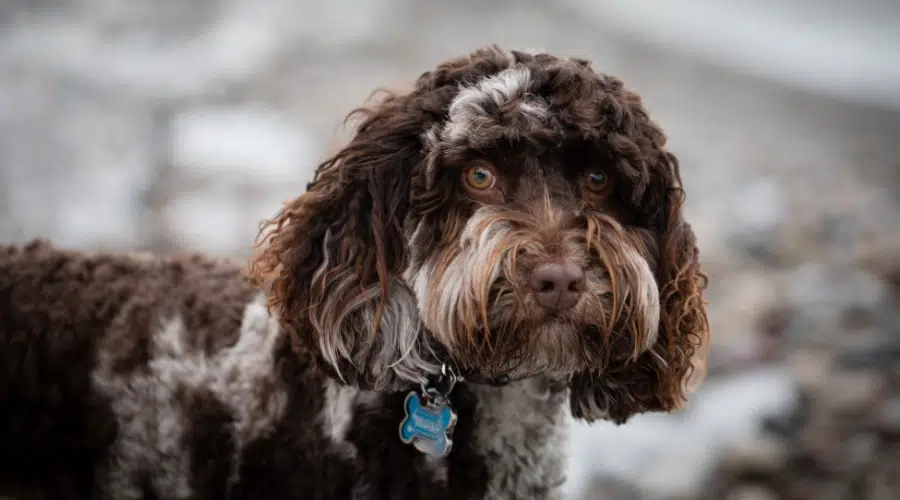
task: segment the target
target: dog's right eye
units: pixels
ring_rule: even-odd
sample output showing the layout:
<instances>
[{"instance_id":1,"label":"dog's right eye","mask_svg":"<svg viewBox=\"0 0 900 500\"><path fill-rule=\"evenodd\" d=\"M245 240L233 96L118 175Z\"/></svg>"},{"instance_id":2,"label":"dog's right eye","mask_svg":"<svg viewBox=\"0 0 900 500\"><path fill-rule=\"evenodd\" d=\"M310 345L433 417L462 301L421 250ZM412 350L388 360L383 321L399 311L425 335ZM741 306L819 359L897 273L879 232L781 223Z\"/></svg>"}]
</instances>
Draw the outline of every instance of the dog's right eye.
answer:
<instances>
[{"instance_id":1,"label":"dog's right eye","mask_svg":"<svg viewBox=\"0 0 900 500\"><path fill-rule=\"evenodd\" d=\"M464 174L464 178L467 186L475 190L482 191L490 189L494 187L496 183L496 178L493 172L489 169L483 166L469 167Z\"/></svg>"},{"instance_id":2,"label":"dog's right eye","mask_svg":"<svg viewBox=\"0 0 900 500\"><path fill-rule=\"evenodd\" d=\"M587 173L585 186L591 193L605 193L609 187L611 180L606 172L600 170Z\"/></svg>"},{"instance_id":3,"label":"dog's right eye","mask_svg":"<svg viewBox=\"0 0 900 500\"><path fill-rule=\"evenodd\" d=\"M604 201L611 191L613 181L608 172L601 170L593 170L585 173L581 184L584 195L595 201Z\"/></svg>"}]
</instances>

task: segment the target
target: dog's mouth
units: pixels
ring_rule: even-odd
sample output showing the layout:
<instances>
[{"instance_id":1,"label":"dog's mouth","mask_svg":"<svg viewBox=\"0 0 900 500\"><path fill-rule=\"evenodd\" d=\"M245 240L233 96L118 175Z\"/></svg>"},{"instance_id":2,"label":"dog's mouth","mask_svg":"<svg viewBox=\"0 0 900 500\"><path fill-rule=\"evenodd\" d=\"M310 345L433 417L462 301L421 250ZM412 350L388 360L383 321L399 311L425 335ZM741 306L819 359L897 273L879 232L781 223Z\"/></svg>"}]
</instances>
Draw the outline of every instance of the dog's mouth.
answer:
<instances>
[{"instance_id":1,"label":"dog's mouth","mask_svg":"<svg viewBox=\"0 0 900 500\"><path fill-rule=\"evenodd\" d=\"M545 324L565 321L567 319L565 313L558 311L545 311L542 318L541 323Z\"/></svg>"},{"instance_id":2,"label":"dog's mouth","mask_svg":"<svg viewBox=\"0 0 900 500\"><path fill-rule=\"evenodd\" d=\"M581 321L580 315L576 315L571 311L537 311L527 325L530 328L542 331L550 329L558 329L562 328L575 330L582 329L583 321Z\"/></svg>"}]
</instances>

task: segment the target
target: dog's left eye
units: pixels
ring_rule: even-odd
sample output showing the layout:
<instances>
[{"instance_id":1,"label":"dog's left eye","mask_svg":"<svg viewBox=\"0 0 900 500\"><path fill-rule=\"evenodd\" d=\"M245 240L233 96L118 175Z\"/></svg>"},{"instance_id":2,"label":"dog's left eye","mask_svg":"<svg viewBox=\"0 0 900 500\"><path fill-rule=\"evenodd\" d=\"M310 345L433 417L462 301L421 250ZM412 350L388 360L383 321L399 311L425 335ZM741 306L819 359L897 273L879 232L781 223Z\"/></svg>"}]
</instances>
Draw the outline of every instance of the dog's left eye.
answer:
<instances>
[{"instance_id":1,"label":"dog's left eye","mask_svg":"<svg viewBox=\"0 0 900 500\"><path fill-rule=\"evenodd\" d=\"M468 186L476 190L485 190L490 189L495 186L496 179L493 173L488 169L482 166L477 167L472 167L466 170L465 176L465 180Z\"/></svg>"}]
</instances>

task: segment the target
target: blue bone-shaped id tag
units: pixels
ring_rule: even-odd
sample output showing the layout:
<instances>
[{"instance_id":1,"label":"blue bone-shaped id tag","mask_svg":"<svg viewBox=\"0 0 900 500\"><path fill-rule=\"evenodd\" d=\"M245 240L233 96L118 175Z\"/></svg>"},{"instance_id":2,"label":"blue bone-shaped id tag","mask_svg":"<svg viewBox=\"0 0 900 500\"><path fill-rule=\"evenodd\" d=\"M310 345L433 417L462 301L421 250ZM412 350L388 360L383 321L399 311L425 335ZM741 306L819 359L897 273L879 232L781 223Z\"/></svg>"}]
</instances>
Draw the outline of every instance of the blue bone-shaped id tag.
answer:
<instances>
[{"instance_id":1,"label":"blue bone-shaped id tag","mask_svg":"<svg viewBox=\"0 0 900 500\"><path fill-rule=\"evenodd\" d=\"M413 391L408 394L404 403L405 417L401 423L399 431L401 441L407 444L412 443L414 447L423 453L434 456L445 456L450 450L452 446L452 434L457 418L455 412L445 404L434 405L424 404L417 393Z\"/></svg>"}]
</instances>

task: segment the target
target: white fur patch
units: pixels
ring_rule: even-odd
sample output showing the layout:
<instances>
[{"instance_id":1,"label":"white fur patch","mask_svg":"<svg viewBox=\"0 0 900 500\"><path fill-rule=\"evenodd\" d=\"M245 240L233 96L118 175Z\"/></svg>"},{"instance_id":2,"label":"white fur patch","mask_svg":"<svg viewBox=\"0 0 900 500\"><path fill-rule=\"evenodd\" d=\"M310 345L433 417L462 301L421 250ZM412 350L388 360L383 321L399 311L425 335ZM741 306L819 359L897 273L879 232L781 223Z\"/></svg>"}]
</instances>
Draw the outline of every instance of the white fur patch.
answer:
<instances>
[{"instance_id":1,"label":"white fur patch","mask_svg":"<svg viewBox=\"0 0 900 500\"><path fill-rule=\"evenodd\" d=\"M187 498L191 496L190 480L191 466L189 453L182 440L187 429L187 417L175 401L179 389L210 391L232 414L234 419L232 430L236 451L234 475L239 465L237 461L245 445L272 427L282 415L285 408L287 396L283 390L259 390L262 385L271 386L276 376L273 352L279 329L277 321L269 315L261 295L246 306L238 340L234 345L209 356L201 351L192 352L186 349L186 342L190 335L180 317L166 318L151 340L151 358L145 368L122 374L114 370L112 357L108 351L99 351L96 369L92 375L92 382L98 392L110 398L120 428L112 451L107 489L111 498L127 500L143 498L140 481L147 476L155 493L161 498Z\"/></svg>"},{"instance_id":2,"label":"white fur patch","mask_svg":"<svg viewBox=\"0 0 900 500\"><path fill-rule=\"evenodd\" d=\"M321 415L323 430L335 445L341 453L349 457L354 457L358 451L346 438L354 415L354 404L359 390L353 387L344 385L334 379L326 378L324 404Z\"/></svg>"},{"instance_id":3,"label":"white fur patch","mask_svg":"<svg viewBox=\"0 0 900 500\"><path fill-rule=\"evenodd\" d=\"M537 377L512 383L504 387L472 386L478 397L478 404L475 415L474 446L486 460L488 471L488 483L485 498L498 500L527 498L534 499L562 499L562 486L564 482L566 437L567 431L566 391L551 394L545 381Z\"/></svg>"},{"instance_id":4,"label":"white fur patch","mask_svg":"<svg viewBox=\"0 0 900 500\"><path fill-rule=\"evenodd\" d=\"M642 332L645 341L643 345L639 346L640 352L635 353L635 358L642 352L652 347L657 342L660 319L660 303L659 292L656 280L646 260L634 248L624 252L637 272L636 281L633 287L637 294L635 298L635 309L644 314L642 322L646 331Z\"/></svg>"},{"instance_id":5,"label":"white fur patch","mask_svg":"<svg viewBox=\"0 0 900 500\"><path fill-rule=\"evenodd\" d=\"M495 263L494 256L507 255L514 229L510 223L498 219L496 212L489 208L480 208L468 221L460 237L460 252L449 264L440 276L440 283L435 282L438 263L433 259L428 259L421 269L408 273L406 278L416 297L425 326L440 337L445 345L453 346L458 339L463 338L462 332L458 332L460 314L475 314L477 304L481 302L479 298L500 275L503 270L506 257Z\"/></svg>"},{"instance_id":6,"label":"white fur patch","mask_svg":"<svg viewBox=\"0 0 900 500\"><path fill-rule=\"evenodd\" d=\"M325 401L323 411L323 415L324 429L327 435L336 443L340 443L344 441L349 426L353 416L353 403L357 390L352 387L341 384L332 379L328 378L325 383Z\"/></svg>"},{"instance_id":7,"label":"white fur patch","mask_svg":"<svg viewBox=\"0 0 900 500\"><path fill-rule=\"evenodd\" d=\"M317 287L324 281L323 288L329 291L324 303L312 305L310 315L313 325L319 333L319 348L324 358L344 380L340 370L341 360L348 360L359 370L375 375L374 389L389 389L396 380L421 383L429 373L438 373L439 367L423 357L418 307L415 296L400 279L394 281L381 311L380 322L376 326L376 314L381 292L380 285L374 284L361 291L358 276L352 271L329 274L334 256L329 252L331 233L327 233L323 244L325 257L313 277L311 286ZM353 297L340 307L330 302L331 297L338 301L344 297ZM360 251L355 247L352 252Z\"/></svg>"},{"instance_id":8,"label":"white fur patch","mask_svg":"<svg viewBox=\"0 0 900 500\"><path fill-rule=\"evenodd\" d=\"M441 151L440 144L440 135L442 127L440 124L433 124L428 130L421 134L421 138L426 154L424 160L425 169L426 189L432 189L436 178L438 162Z\"/></svg>"},{"instance_id":9,"label":"white fur patch","mask_svg":"<svg viewBox=\"0 0 900 500\"><path fill-rule=\"evenodd\" d=\"M525 99L531 78L531 71L525 67L513 67L484 78L473 85L461 89L450 105L448 111L449 120L445 123L440 139L453 143L464 142L470 134L477 134L473 123L477 118L490 116L485 106L489 104L500 106L515 100L519 100L519 112L534 120L542 120L549 112L542 102L535 99Z\"/></svg>"}]
</instances>

